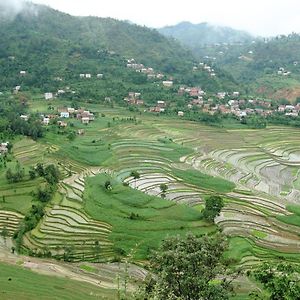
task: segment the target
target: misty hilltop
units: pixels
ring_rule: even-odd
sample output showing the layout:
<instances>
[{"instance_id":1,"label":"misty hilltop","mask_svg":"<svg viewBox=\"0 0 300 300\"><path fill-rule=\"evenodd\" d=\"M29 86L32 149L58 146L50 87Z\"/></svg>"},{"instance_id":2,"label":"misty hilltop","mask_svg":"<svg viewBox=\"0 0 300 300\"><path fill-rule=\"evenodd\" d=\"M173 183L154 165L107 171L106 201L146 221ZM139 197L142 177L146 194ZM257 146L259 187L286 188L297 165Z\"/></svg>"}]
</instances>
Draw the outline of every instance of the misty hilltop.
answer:
<instances>
[{"instance_id":1,"label":"misty hilltop","mask_svg":"<svg viewBox=\"0 0 300 300\"><path fill-rule=\"evenodd\" d=\"M189 22L182 22L178 24L173 26L168 26L158 29L158 31L166 36L170 36L176 39L193 50L204 45L209 45L213 44L226 43L232 44L233 43L238 43L249 42L254 38L250 34L244 31L238 30L233 29L229 27L215 26L208 23L193 24Z\"/></svg>"},{"instance_id":2,"label":"misty hilltop","mask_svg":"<svg viewBox=\"0 0 300 300\"><path fill-rule=\"evenodd\" d=\"M134 59L136 63L141 64L163 74L167 80L170 76L182 84L192 85L201 83L204 88L210 90L221 89L223 85L231 87L235 85L231 77L220 70L218 71L219 77L212 81L207 71L195 73L191 71L196 61L192 53L173 39L165 37L156 30L122 21L110 18L88 17L75 17L43 5L27 4L22 7L7 11L13 14L1 18L0 35L0 43L7 46L0 48L0 66L6 76L0 76L0 85L4 88L12 88L19 85L28 90L33 87L44 91L58 87L57 78L63 78L67 84L78 83L79 74L84 73L92 74L105 73L106 80L102 81L102 88L98 81L97 88L80 85L84 95L107 97L115 94L117 98L122 98L123 94L118 93L122 84L125 90L132 84L147 83L147 75L126 69L127 59ZM26 76L18 76L22 70L27 72Z\"/></svg>"}]
</instances>

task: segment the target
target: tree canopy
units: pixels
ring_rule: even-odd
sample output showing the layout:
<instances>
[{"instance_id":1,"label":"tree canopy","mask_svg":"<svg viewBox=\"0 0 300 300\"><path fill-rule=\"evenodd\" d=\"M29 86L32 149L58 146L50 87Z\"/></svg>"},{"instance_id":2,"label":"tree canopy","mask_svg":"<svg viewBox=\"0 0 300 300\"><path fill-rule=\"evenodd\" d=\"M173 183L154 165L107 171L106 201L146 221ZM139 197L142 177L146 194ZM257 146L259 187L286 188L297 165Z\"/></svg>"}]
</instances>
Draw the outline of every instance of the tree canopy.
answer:
<instances>
[{"instance_id":1,"label":"tree canopy","mask_svg":"<svg viewBox=\"0 0 300 300\"><path fill-rule=\"evenodd\" d=\"M163 300L168 299L193 300L206 299L217 300L228 299L232 291L231 281L225 278L226 269L223 263L222 256L227 246L226 241L222 235L208 236L198 237L190 234L185 237L173 237L167 238L153 255L151 259L151 269L155 274L149 278L141 289L141 294L138 295L139 299L158 299Z\"/></svg>"}]
</instances>

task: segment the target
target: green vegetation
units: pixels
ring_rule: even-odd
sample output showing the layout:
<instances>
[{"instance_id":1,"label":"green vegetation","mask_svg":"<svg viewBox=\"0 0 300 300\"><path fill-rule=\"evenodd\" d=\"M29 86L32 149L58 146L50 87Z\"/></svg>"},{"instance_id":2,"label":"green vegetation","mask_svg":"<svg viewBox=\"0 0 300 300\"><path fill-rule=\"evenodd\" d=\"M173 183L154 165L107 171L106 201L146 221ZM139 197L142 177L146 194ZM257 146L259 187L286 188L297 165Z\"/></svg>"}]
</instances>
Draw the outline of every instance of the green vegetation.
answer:
<instances>
[{"instance_id":1,"label":"green vegetation","mask_svg":"<svg viewBox=\"0 0 300 300\"><path fill-rule=\"evenodd\" d=\"M215 227L205 223L201 219L201 213L195 209L184 205L177 205L169 201L154 197L132 189L121 184L109 177L103 174L88 179L86 183L85 200L85 210L93 219L104 221L112 225L113 230L110 237L118 251L122 254L129 254L133 251L135 259L144 259L150 254L150 250L157 248L160 242L169 235L174 235L178 234L183 235L188 232L192 232L196 234L211 232L215 231ZM108 180L112 181L112 190L108 191L104 189L104 183Z\"/></svg>"},{"instance_id":2,"label":"green vegetation","mask_svg":"<svg viewBox=\"0 0 300 300\"><path fill-rule=\"evenodd\" d=\"M207 189L222 193L230 192L231 191L235 188L235 184L219 177L213 177L195 170L189 170L185 171L177 169L174 169L173 173L176 177L177 176L186 182L197 186L204 189Z\"/></svg>"},{"instance_id":3,"label":"green vegetation","mask_svg":"<svg viewBox=\"0 0 300 300\"><path fill-rule=\"evenodd\" d=\"M39 299L43 300L50 299L73 300L91 299L95 299L95 295L101 295L101 299L115 299L117 293L108 289L103 289L90 284L63 278L52 276L41 275L21 267L0 263L0 277L1 299L18 299L22 300L33 299Z\"/></svg>"},{"instance_id":4,"label":"green vegetation","mask_svg":"<svg viewBox=\"0 0 300 300\"><path fill-rule=\"evenodd\" d=\"M262 284L265 289L266 289L267 293L261 292L259 293L255 293L255 297L259 297L267 295L267 299L276 299L289 300L298 299L300 291L299 274L300 271L298 266L295 266L288 264L281 263L276 266L265 263L264 264L252 272L255 279Z\"/></svg>"},{"instance_id":5,"label":"green vegetation","mask_svg":"<svg viewBox=\"0 0 300 300\"><path fill-rule=\"evenodd\" d=\"M194 24L187 22L183 22L176 25L164 27L159 29L159 32L167 36L170 36L175 38L185 45L192 49L195 55L199 54L199 47L200 49L204 46L212 46L215 44L233 44L237 43L248 42L254 38L246 32L226 27L217 26L206 23Z\"/></svg>"},{"instance_id":6,"label":"green vegetation","mask_svg":"<svg viewBox=\"0 0 300 300\"><path fill-rule=\"evenodd\" d=\"M214 222L214 219L219 215L221 211L224 206L224 202L222 198L221 197L217 195L212 195L214 196L209 196L209 197L205 199L205 207L203 211L202 212L204 219L210 222Z\"/></svg>"},{"instance_id":7,"label":"green vegetation","mask_svg":"<svg viewBox=\"0 0 300 300\"><path fill-rule=\"evenodd\" d=\"M221 236L209 237L198 237L189 235L183 238L175 237L167 239L163 242L160 248L154 254L151 260L151 268L156 275L156 278L151 278L147 281L139 299L182 299L186 300L209 299L228 299L233 289L227 273L227 279L219 280L219 276L226 273L222 260L223 253L226 248L226 242Z\"/></svg>"},{"instance_id":8,"label":"green vegetation","mask_svg":"<svg viewBox=\"0 0 300 300\"><path fill-rule=\"evenodd\" d=\"M292 213L292 214L284 216L277 216L277 219L285 223L297 226L300 226L300 206L296 205L287 205L287 210Z\"/></svg>"}]
</instances>

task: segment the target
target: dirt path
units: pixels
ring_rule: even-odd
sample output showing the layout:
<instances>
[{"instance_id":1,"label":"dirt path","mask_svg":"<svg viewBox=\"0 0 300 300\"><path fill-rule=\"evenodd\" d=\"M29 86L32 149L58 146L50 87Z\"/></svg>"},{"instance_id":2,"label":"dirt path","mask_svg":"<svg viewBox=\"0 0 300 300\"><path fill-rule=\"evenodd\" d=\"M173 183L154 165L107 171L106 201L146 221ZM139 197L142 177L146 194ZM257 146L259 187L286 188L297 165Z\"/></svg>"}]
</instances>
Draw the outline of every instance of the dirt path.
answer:
<instances>
[{"instance_id":1,"label":"dirt path","mask_svg":"<svg viewBox=\"0 0 300 300\"><path fill-rule=\"evenodd\" d=\"M88 283L104 288L111 289L118 289L117 277L119 276L120 280L120 286L124 282L124 278L127 277L128 281L127 287L129 291L135 290L136 285L134 282L143 280L147 274L147 271L142 268L132 264L127 265L120 263L101 263L97 264L85 263L71 263L59 262L54 260L23 256L16 254L12 254L10 250L12 245L11 239L6 239L5 244L2 238L0 240L0 262L22 266L40 274L61 277Z\"/></svg>"}]
</instances>

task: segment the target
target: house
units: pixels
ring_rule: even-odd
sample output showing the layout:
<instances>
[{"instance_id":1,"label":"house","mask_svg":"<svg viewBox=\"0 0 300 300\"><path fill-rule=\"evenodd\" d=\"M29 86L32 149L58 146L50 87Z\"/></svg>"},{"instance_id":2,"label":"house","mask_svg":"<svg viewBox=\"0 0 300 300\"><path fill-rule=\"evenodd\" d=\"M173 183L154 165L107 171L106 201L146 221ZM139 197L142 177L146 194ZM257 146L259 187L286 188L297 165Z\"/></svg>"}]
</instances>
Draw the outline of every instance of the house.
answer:
<instances>
[{"instance_id":1,"label":"house","mask_svg":"<svg viewBox=\"0 0 300 300\"><path fill-rule=\"evenodd\" d=\"M136 105L144 105L144 101L140 99L136 100Z\"/></svg>"},{"instance_id":2,"label":"house","mask_svg":"<svg viewBox=\"0 0 300 300\"><path fill-rule=\"evenodd\" d=\"M235 97L237 97L241 94L238 92L233 92L232 96Z\"/></svg>"},{"instance_id":3,"label":"house","mask_svg":"<svg viewBox=\"0 0 300 300\"><path fill-rule=\"evenodd\" d=\"M90 74L85 74L85 78L91 79L90 78L93 76Z\"/></svg>"},{"instance_id":4,"label":"house","mask_svg":"<svg viewBox=\"0 0 300 300\"><path fill-rule=\"evenodd\" d=\"M59 127L67 127L68 124L66 122L62 121L58 121L57 123Z\"/></svg>"},{"instance_id":5,"label":"house","mask_svg":"<svg viewBox=\"0 0 300 300\"><path fill-rule=\"evenodd\" d=\"M103 77L103 74L99 73L98 75L97 73L97 78L100 79L104 78Z\"/></svg>"},{"instance_id":6,"label":"house","mask_svg":"<svg viewBox=\"0 0 300 300\"><path fill-rule=\"evenodd\" d=\"M85 132L84 129L78 129L77 132L78 135L84 135Z\"/></svg>"},{"instance_id":7,"label":"house","mask_svg":"<svg viewBox=\"0 0 300 300\"><path fill-rule=\"evenodd\" d=\"M177 115L181 117L185 116L184 115L184 112L182 111L178 111Z\"/></svg>"},{"instance_id":8,"label":"house","mask_svg":"<svg viewBox=\"0 0 300 300\"><path fill-rule=\"evenodd\" d=\"M53 93L49 92L48 92L44 94L45 100L49 100L53 99Z\"/></svg>"},{"instance_id":9,"label":"house","mask_svg":"<svg viewBox=\"0 0 300 300\"><path fill-rule=\"evenodd\" d=\"M154 74L148 74L147 77L149 79L155 79L156 77L156 75Z\"/></svg>"},{"instance_id":10,"label":"house","mask_svg":"<svg viewBox=\"0 0 300 300\"><path fill-rule=\"evenodd\" d=\"M298 117L298 112L289 112L285 113L286 116L297 117Z\"/></svg>"},{"instance_id":11,"label":"house","mask_svg":"<svg viewBox=\"0 0 300 300\"><path fill-rule=\"evenodd\" d=\"M218 92L217 94L217 98L222 99L224 99L226 95L226 92Z\"/></svg>"},{"instance_id":12,"label":"house","mask_svg":"<svg viewBox=\"0 0 300 300\"><path fill-rule=\"evenodd\" d=\"M25 121L28 121L29 118L28 115L21 115L20 118Z\"/></svg>"},{"instance_id":13,"label":"house","mask_svg":"<svg viewBox=\"0 0 300 300\"><path fill-rule=\"evenodd\" d=\"M80 78L85 78L85 74L80 74L80 76L79 74Z\"/></svg>"},{"instance_id":14,"label":"house","mask_svg":"<svg viewBox=\"0 0 300 300\"><path fill-rule=\"evenodd\" d=\"M68 111L64 111L60 113L60 117L63 118L69 118L70 116Z\"/></svg>"},{"instance_id":15,"label":"house","mask_svg":"<svg viewBox=\"0 0 300 300\"><path fill-rule=\"evenodd\" d=\"M2 155L8 152L8 142L4 142L6 143L0 143L0 154L2 154Z\"/></svg>"},{"instance_id":16,"label":"house","mask_svg":"<svg viewBox=\"0 0 300 300\"><path fill-rule=\"evenodd\" d=\"M14 91L16 93L18 93L21 88L21 86L17 85L19 86L15 86Z\"/></svg>"},{"instance_id":17,"label":"house","mask_svg":"<svg viewBox=\"0 0 300 300\"><path fill-rule=\"evenodd\" d=\"M82 123L85 124L89 124L90 118L88 117L82 117L81 120Z\"/></svg>"},{"instance_id":18,"label":"house","mask_svg":"<svg viewBox=\"0 0 300 300\"><path fill-rule=\"evenodd\" d=\"M285 108L286 111L293 111L295 108L295 106L291 105L286 105Z\"/></svg>"},{"instance_id":19,"label":"house","mask_svg":"<svg viewBox=\"0 0 300 300\"><path fill-rule=\"evenodd\" d=\"M193 99L191 103L193 105L200 105L198 106L203 105L204 101L203 100L198 98L199 99Z\"/></svg>"},{"instance_id":20,"label":"house","mask_svg":"<svg viewBox=\"0 0 300 300\"><path fill-rule=\"evenodd\" d=\"M166 111L164 110L166 109L157 106L156 107L152 107L150 108L150 112L157 112L158 113Z\"/></svg>"},{"instance_id":21,"label":"house","mask_svg":"<svg viewBox=\"0 0 300 300\"><path fill-rule=\"evenodd\" d=\"M74 114L75 112L75 108L68 107L67 110L68 113L70 114Z\"/></svg>"},{"instance_id":22,"label":"house","mask_svg":"<svg viewBox=\"0 0 300 300\"><path fill-rule=\"evenodd\" d=\"M158 79L162 79L164 76L164 75L160 73L156 75L157 80Z\"/></svg>"},{"instance_id":23,"label":"house","mask_svg":"<svg viewBox=\"0 0 300 300\"><path fill-rule=\"evenodd\" d=\"M23 76L27 75L26 74L26 71L20 71L20 75Z\"/></svg>"},{"instance_id":24,"label":"house","mask_svg":"<svg viewBox=\"0 0 300 300\"><path fill-rule=\"evenodd\" d=\"M161 82L163 83L163 86L168 87L172 87L173 85L173 81L172 81L168 80L170 81L165 81Z\"/></svg>"},{"instance_id":25,"label":"house","mask_svg":"<svg viewBox=\"0 0 300 300\"><path fill-rule=\"evenodd\" d=\"M199 89L194 87L195 88L191 88L189 93L191 97L195 97L199 95Z\"/></svg>"},{"instance_id":26,"label":"house","mask_svg":"<svg viewBox=\"0 0 300 300\"><path fill-rule=\"evenodd\" d=\"M163 101L159 100L158 102L157 100L157 107L165 107L166 105L165 101Z\"/></svg>"},{"instance_id":27,"label":"house","mask_svg":"<svg viewBox=\"0 0 300 300\"><path fill-rule=\"evenodd\" d=\"M183 95L185 91L185 87L180 87L178 91L179 96L180 95Z\"/></svg>"},{"instance_id":28,"label":"house","mask_svg":"<svg viewBox=\"0 0 300 300\"><path fill-rule=\"evenodd\" d=\"M63 90L58 90L57 93L59 95L64 94L66 92Z\"/></svg>"},{"instance_id":29,"label":"house","mask_svg":"<svg viewBox=\"0 0 300 300\"><path fill-rule=\"evenodd\" d=\"M45 125L49 125L50 119L49 117L44 117L42 123Z\"/></svg>"}]
</instances>

